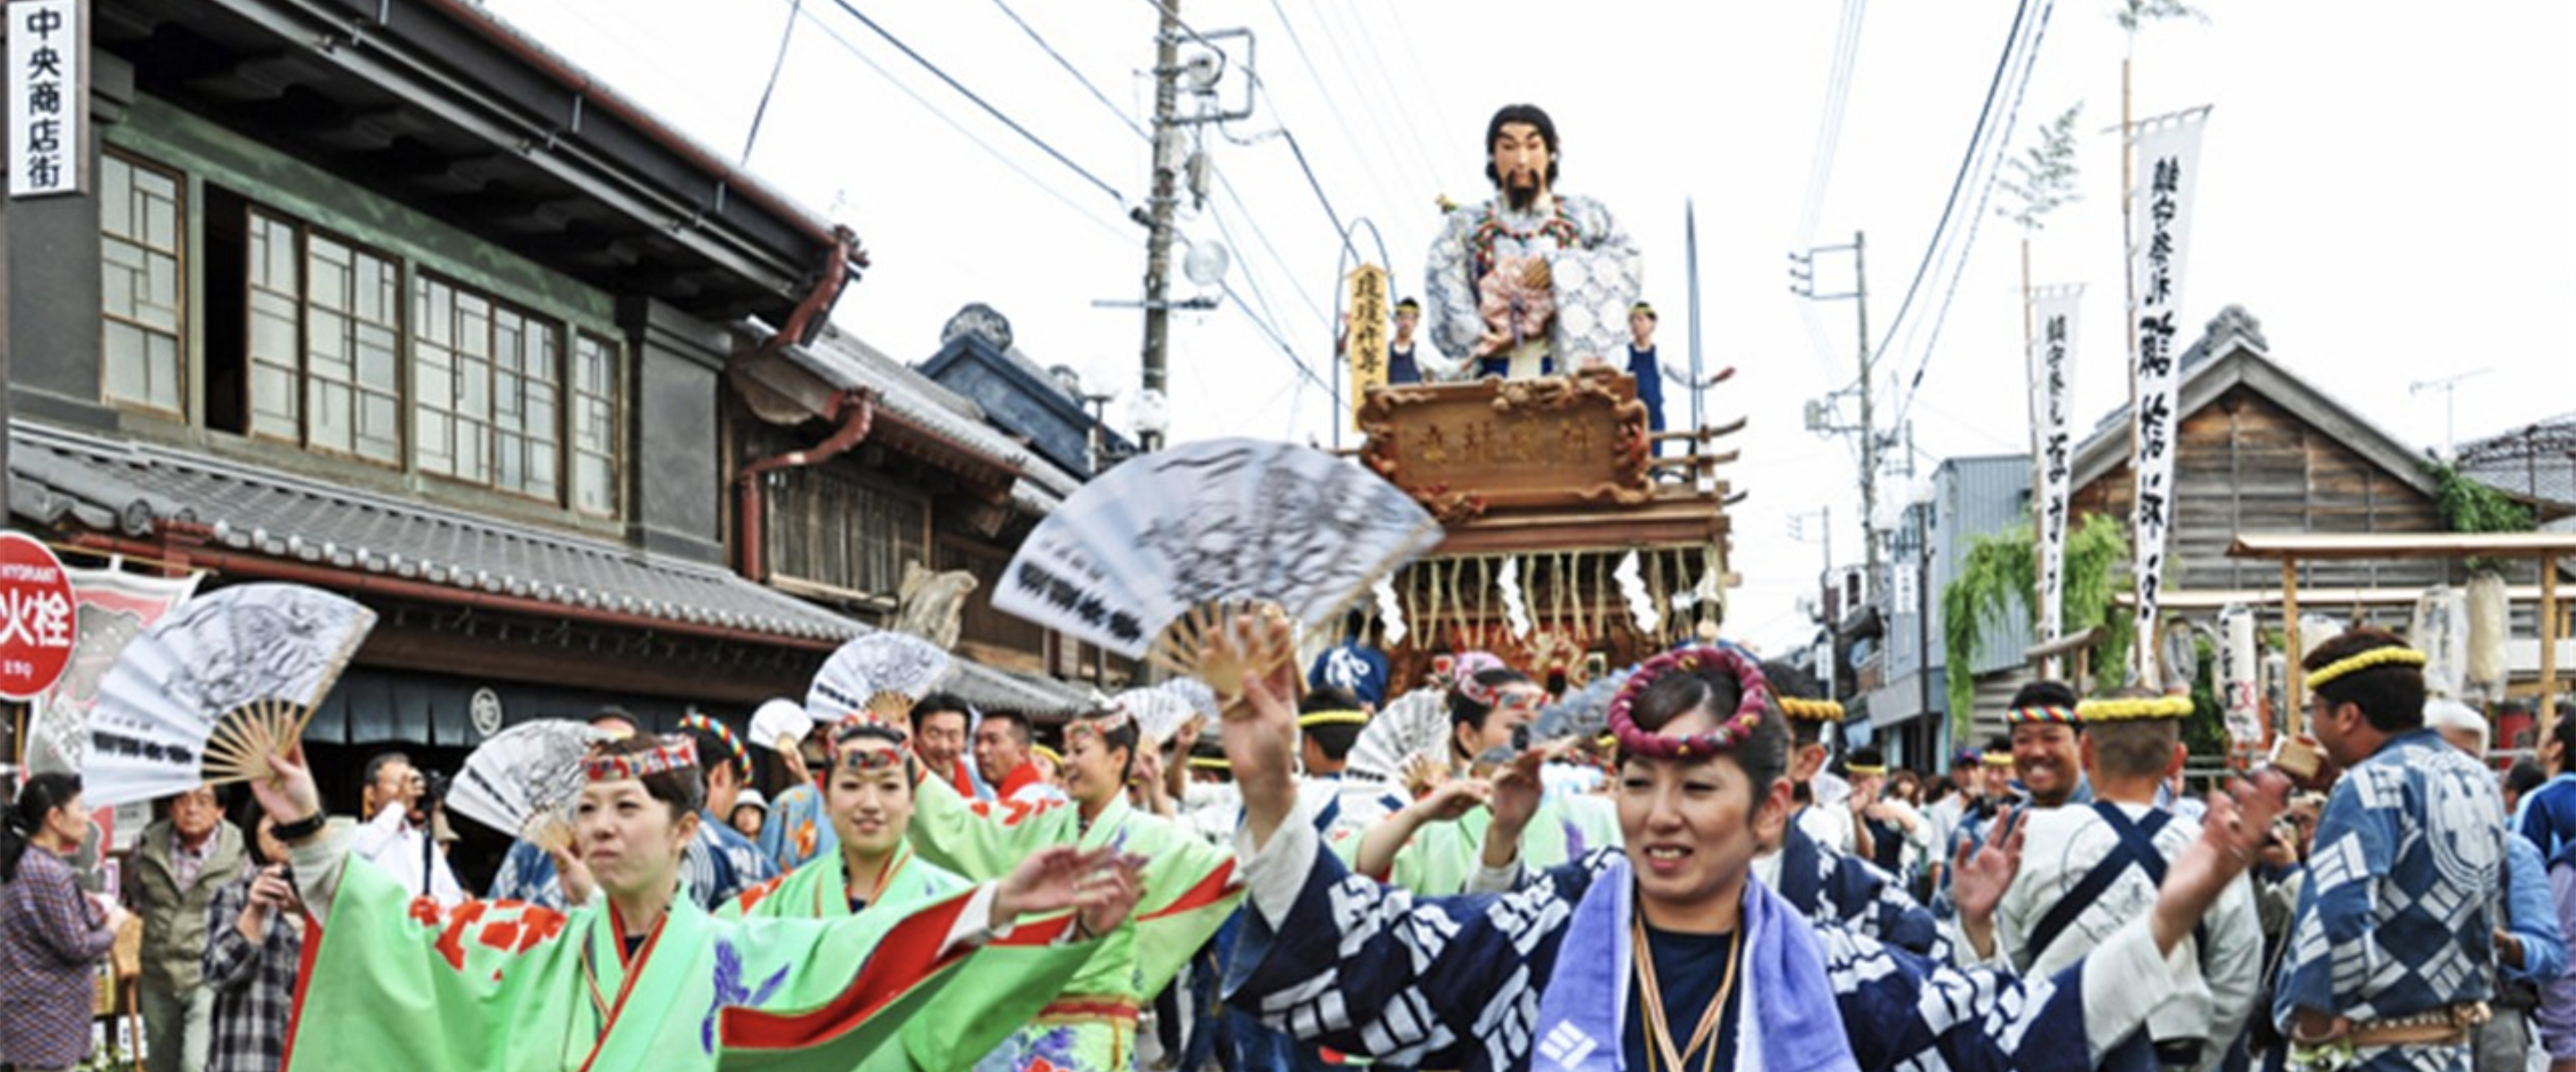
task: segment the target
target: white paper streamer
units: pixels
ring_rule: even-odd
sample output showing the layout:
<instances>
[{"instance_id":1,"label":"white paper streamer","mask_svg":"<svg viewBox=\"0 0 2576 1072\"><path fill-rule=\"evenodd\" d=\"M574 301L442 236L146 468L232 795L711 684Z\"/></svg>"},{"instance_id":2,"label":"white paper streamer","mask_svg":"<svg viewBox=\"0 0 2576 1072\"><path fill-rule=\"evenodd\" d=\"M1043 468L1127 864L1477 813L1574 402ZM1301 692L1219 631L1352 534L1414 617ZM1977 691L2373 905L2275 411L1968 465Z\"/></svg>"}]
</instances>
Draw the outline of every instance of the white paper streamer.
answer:
<instances>
[{"instance_id":1,"label":"white paper streamer","mask_svg":"<svg viewBox=\"0 0 2576 1072\"><path fill-rule=\"evenodd\" d=\"M1642 577L1639 555L1631 550L1612 572L1632 619L1640 633L1649 636L1656 635L1661 623L1661 617Z\"/></svg>"},{"instance_id":2,"label":"white paper streamer","mask_svg":"<svg viewBox=\"0 0 2576 1072\"><path fill-rule=\"evenodd\" d=\"M1519 579L1518 561L1516 557L1507 557L1497 579L1497 585L1504 602L1508 627L1515 638L1525 638L1534 630Z\"/></svg>"}]
</instances>

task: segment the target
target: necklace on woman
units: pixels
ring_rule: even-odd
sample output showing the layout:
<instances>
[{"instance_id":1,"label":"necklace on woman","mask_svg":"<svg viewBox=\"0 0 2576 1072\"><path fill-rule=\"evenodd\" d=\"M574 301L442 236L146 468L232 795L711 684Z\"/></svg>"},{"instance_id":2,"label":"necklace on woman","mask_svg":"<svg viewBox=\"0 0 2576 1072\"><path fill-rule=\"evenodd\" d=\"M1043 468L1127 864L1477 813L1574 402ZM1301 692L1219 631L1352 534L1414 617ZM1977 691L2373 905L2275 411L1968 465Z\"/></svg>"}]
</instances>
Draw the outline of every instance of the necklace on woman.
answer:
<instances>
[{"instance_id":1,"label":"necklace on woman","mask_svg":"<svg viewBox=\"0 0 2576 1072\"><path fill-rule=\"evenodd\" d=\"M1713 1038L1722 1020L1740 966L1741 926L1728 937L1725 972L1719 989L1704 1011L1687 1045L1676 1049L1654 965L1647 929L1641 915L1632 920L1632 935L1635 946L1634 959L1648 1038L1646 1072L1687 1072L1687 1059L1706 1045L1701 1072L1711 1072L1718 1048Z\"/></svg>"}]
</instances>

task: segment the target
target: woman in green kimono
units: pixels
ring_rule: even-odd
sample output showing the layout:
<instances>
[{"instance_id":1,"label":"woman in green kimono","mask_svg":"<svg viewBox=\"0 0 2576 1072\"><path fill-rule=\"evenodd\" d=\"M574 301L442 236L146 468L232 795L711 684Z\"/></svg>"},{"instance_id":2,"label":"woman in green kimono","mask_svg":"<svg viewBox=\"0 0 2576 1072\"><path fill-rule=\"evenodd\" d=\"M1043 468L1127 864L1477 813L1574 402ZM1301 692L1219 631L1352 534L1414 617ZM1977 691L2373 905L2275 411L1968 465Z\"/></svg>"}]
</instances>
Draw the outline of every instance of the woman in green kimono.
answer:
<instances>
[{"instance_id":1,"label":"woman in green kimono","mask_svg":"<svg viewBox=\"0 0 2576 1072\"><path fill-rule=\"evenodd\" d=\"M923 778L916 784L917 808L906 839L921 858L971 878L985 878L1006 871L1014 860L1049 847L1077 847L1086 852L1118 851L1148 858L1142 893L1130 918L1108 935L1061 995L980 1067L1026 1072L1124 1072L1132 1066L1138 1007L1167 986L1183 964L1228 918L1240 897L1231 851L1207 844L1173 821L1138 811L1126 799L1141 736L1134 718L1115 708L1080 716L1067 726L1064 777L1070 804L967 803L943 779Z\"/></svg>"},{"instance_id":2,"label":"woman in green kimono","mask_svg":"<svg viewBox=\"0 0 2576 1072\"><path fill-rule=\"evenodd\" d=\"M596 746L576 811L577 853L558 853L569 893L579 905L566 915L518 903L470 901L442 915L324 834L318 793L299 749L271 760L272 775L252 786L286 843L316 937L308 938L284 1067L292 1072L355 1068L424 1070L786 1069L945 1072L966 1068L1051 999L1103 943L1070 939L1122 925L1137 888L1132 871L1109 867L1110 853L1035 852L1003 879L898 912L828 920L714 920L680 892L680 854L693 835L704 787L688 740L636 736ZM954 987L962 960L1008 961L1012 986Z\"/></svg>"},{"instance_id":3,"label":"woman in green kimono","mask_svg":"<svg viewBox=\"0 0 2576 1072\"><path fill-rule=\"evenodd\" d=\"M879 907L893 911L954 894L974 885L958 875L918 857L904 841L915 813L914 787L922 764L905 749L908 734L898 726L874 720L863 711L833 731L833 765L823 791L824 814L837 840L837 852L807 862L786 875L744 893L719 911L721 916L815 919L841 918Z\"/></svg>"}]
</instances>

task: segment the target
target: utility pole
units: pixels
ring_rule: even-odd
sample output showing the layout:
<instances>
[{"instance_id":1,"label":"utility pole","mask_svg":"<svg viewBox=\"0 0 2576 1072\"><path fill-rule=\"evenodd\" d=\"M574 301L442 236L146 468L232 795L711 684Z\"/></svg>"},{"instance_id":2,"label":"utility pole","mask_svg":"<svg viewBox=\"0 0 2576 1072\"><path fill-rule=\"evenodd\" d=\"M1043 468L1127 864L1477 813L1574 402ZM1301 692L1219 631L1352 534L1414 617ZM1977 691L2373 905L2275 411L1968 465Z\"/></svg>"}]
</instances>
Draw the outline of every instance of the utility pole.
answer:
<instances>
[{"instance_id":1,"label":"utility pole","mask_svg":"<svg viewBox=\"0 0 2576 1072\"><path fill-rule=\"evenodd\" d=\"M1179 163L1177 124L1180 37L1182 28L1177 9L1180 0L1157 0L1160 16L1156 47L1151 193L1148 208L1148 251L1142 351L1142 404L1152 407L1167 404L1167 359L1170 316L1168 298ZM1139 428L1140 449L1153 452L1162 446L1163 434L1159 428Z\"/></svg>"},{"instance_id":2,"label":"utility pole","mask_svg":"<svg viewBox=\"0 0 2576 1072\"><path fill-rule=\"evenodd\" d=\"M1829 416L1833 397L1844 393L1838 390L1821 401L1809 403L1807 429L1820 434L1857 433L1860 438L1860 482L1867 576L1873 585L1881 584L1882 547L1879 533L1875 528L1878 474L1880 467L1880 440L1874 421L1874 357L1866 310L1865 233L1856 231L1852 244L1816 248L1790 254L1793 292L1812 301L1852 300L1856 303L1858 378L1851 390L1858 394L1858 427L1835 423ZM1813 262L1818 254L1848 252L1853 256L1854 284L1850 292L1819 294L1814 289Z\"/></svg>"}]
</instances>

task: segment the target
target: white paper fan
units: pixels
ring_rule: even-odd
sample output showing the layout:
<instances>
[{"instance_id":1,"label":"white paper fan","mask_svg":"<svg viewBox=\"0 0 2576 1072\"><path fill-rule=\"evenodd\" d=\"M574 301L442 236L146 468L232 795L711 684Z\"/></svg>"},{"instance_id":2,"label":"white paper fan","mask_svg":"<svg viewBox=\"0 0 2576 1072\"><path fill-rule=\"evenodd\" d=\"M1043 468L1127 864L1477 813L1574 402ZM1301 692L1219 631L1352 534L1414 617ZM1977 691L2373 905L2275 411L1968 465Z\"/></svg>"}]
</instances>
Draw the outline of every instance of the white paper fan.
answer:
<instances>
[{"instance_id":1,"label":"white paper fan","mask_svg":"<svg viewBox=\"0 0 2576 1072\"><path fill-rule=\"evenodd\" d=\"M582 760L594 744L614 738L610 732L564 718L522 722L494 734L468 755L446 800L451 811L505 834L541 840L548 820L565 820L584 783Z\"/></svg>"},{"instance_id":2,"label":"white paper fan","mask_svg":"<svg viewBox=\"0 0 2576 1072\"><path fill-rule=\"evenodd\" d=\"M1450 727L1446 690L1421 689L1403 694L1378 713L1363 728L1348 757L1345 776L1392 785L1403 785L1405 768L1412 757L1421 756L1446 765Z\"/></svg>"},{"instance_id":3,"label":"white paper fan","mask_svg":"<svg viewBox=\"0 0 2576 1072\"><path fill-rule=\"evenodd\" d=\"M794 748L812 731L815 722L804 706L792 700L777 698L765 702L755 710L749 725L750 744L776 751L783 751Z\"/></svg>"},{"instance_id":4,"label":"white paper fan","mask_svg":"<svg viewBox=\"0 0 2576 1072\"><path fill-rule=\"evenodd\" d=\"M105 676L87 730L82 773L86 798L95 806L147 801L208 784L265 778L269 756L290 747L376 620L375 613L352 601L314 588L285 584L245 584L195 598L175 608L128 644Z\"/></svg>"},{"instance_id":5,"label":"white paper fan","mask_svg":"<svg viewBox=\"0 0 2576 1072\"><path fill-rule=\"evenodd\" d=\"M840 722L873 705L880 714L899 716L948 676L954 662L948 653L918 636L883 630L850 640L834 653L815 676L805 701L806 712L819 722Z\"/></svg>"},{"instance_id":6,"label":"white paper fan","mask_svg":"<svg viewBox=\"0 0 2576 1072\"><path fill-rule=\"evenodd\" d=\"M1139 732L1145 739L1158 742L1168 741L1193 714L1187 700L1176 693L1160 686L1127 690L1112 698L1112 703L1137 721Z\"/></svg>"},{"instance_id":7,"label":"white paper fan","mask_svg":"<svg viewBox=\"0 0 2576 1072\"><path fill-rule=\"evenodd\" d=\"M1132 658L1146 658L1182 674L1200 677L1221 693L1234 692L1239 672L1197 665L1198 640L1225 619L1208 610L1267 602L1309 627L1326 621L1383 576L1433 546L1442 536L1436 521L1406 494L1358 465L1306 447L1246 439L1223 439L1194 443L1132 459L1086 485L1032 532L1005 571L992 600L996 608ZM1289 652L1266 651L1264 658L1289 658Z\"/></svg>"},{"instance_id":8,"label":"white paper fan","mask_svg":"<svg viewBox=\"0 0 2576 1072\"><path fill-rule=\"evenodd\" d=\"M1531 729L1534 739L1541 742L1569 739L1588 739L1597 737L1607 729L1607 709L1610 702L1625 685L1632 673L1631 669L1621 669L1591 681L1579 689L1570 691L1557 702L1542 708Z\"/></svg>"},{"instance_id":9,"label":"white paper fan","mask_svg":"<svg viewBox=\"0 0 2576 1072\"><path fill-rule=\"evenodd\" d=\"M1213 719L1222 714L1221 704L1214 690L1204 682L1194 678L1182 677L1168 680L1157 687L1174 695L1186 705L1191 713Z\"/></svg>"}]
</instances>

